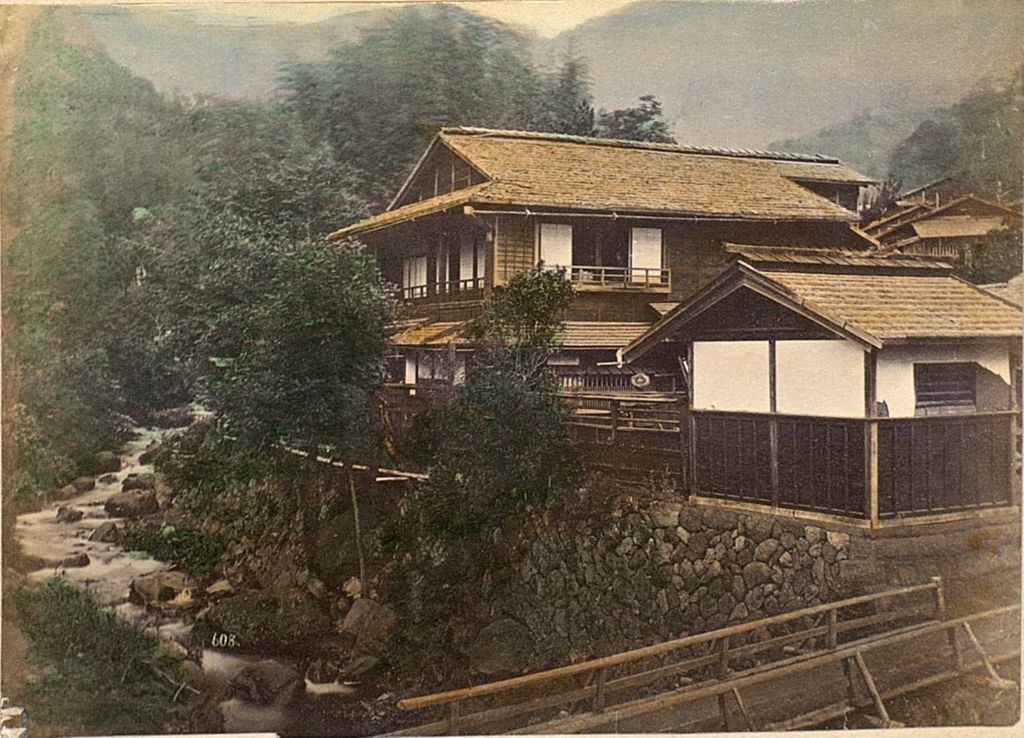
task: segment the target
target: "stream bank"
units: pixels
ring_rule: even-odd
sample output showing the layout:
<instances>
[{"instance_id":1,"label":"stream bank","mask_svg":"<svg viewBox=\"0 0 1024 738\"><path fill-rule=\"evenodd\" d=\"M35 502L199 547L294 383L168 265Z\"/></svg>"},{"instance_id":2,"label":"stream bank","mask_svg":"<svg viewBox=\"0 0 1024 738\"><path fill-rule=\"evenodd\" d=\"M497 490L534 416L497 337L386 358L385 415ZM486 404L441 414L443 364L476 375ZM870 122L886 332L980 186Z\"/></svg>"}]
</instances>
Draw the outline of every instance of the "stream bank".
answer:
<instances>
[{"instance_id":1,"label":"stream bank","mask_svg":"<svg viewBox=\"0 0 1024 738\"><path fill-rule=\"evenodd\" d=\"M93 484L83 482L73 495L69 489L39 509L16 516L15 530L22 585L35 588L51 577L61 577L87 590L95 600L137 631L155 637L185 668L204 705L197 728L205 731L276 732L288 735L352 735L376 732L366 724L379 710L371 684L357 675L325 681L318 677L307 658L239 649L237 640L227 633L211 633L194 625L216 599L242 593L223 578L206 587L169 564L141 551L127 551L118 544L116 530L135 522L160 525L176 521L167 491L153 490L152 450L181 430L138 428L119 455L120 469L100 476Z\"/></svg>"}]
</instances>

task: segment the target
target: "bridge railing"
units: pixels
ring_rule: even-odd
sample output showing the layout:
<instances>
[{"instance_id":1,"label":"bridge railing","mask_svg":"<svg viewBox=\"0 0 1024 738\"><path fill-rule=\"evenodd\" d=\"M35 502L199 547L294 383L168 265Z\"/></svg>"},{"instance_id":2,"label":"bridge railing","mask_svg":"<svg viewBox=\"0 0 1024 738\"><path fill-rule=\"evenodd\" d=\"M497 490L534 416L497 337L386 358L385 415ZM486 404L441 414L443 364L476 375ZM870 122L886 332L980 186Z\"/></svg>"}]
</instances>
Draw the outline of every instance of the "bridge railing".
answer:
<instances>
[{"instance_id":1,"label":"bridge railing","mask_svg":"<svg viewBox=\"0 0 1024 738\"><path fill-rule=\"evenodd\" d=\"M773 658L784 658L796 649L802 653L833 652L854 633L884 624L912 622L933 622L946 618L942 580L937 577L926 583L859 596L801 609L571 665L481 685L402 700L397 706L404 711L447 708L447 717L391 735L430 735L486 732L488 728L500 731L525 724L530 719L548 719L560 710L582 704L595 714L611 708L627 692L636 688L712 682L724 678L733 667L757 664L769 669Z\"/></svg>"}]
</instances>

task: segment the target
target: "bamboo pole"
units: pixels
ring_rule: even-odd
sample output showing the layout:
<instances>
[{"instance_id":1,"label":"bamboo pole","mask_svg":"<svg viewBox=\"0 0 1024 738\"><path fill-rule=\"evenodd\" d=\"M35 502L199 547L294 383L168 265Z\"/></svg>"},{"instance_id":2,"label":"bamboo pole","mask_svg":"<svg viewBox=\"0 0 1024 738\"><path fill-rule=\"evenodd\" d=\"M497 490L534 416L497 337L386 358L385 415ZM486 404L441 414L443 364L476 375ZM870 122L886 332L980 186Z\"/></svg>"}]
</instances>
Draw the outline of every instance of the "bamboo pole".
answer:
<instances>
[{"instance_id":1,"label":"bamboo pole","mask_svg":"<svg viewBox=\"0 0 1024 738\"><path fill-rule=\"evenodd\" d=\"M358 559L359 573L360 582L366 587L366 574L364 557L361 538L361 527L358 500L352 464L346 465L348 485L352 503L356 546Z\"/></svg>"}]
</instances>

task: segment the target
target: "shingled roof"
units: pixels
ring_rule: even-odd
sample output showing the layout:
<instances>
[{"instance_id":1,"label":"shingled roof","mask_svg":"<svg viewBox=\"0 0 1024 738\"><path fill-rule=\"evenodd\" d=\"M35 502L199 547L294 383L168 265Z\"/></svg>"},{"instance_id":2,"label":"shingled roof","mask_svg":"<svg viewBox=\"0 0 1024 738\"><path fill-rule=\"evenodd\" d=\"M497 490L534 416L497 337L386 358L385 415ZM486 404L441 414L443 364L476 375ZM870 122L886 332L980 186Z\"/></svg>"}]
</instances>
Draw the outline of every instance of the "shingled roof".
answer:
<instances>
[{"instance_id":1,"label":"shingled roof","mask_svg":"<svg viewBox=\"0 0 1024 738\"><path fill-rule=\"evenodd\" d=\"M872 181L829 157L685 146L525 132L466 128L443 128L427 151L443 145L486 176L485 183L390 210L332 234L334 238L351 236L456 205L471 205L480 209L505 207L683 216L715 219L856 221L857 215L799 183L868 184Z\"/></svg>"},{"instance_id":2,"label":"shingled roof","mask_svg":"<svg viewBox=\"0 0 1024 738\"><path fill-rule=\"evenodd\" d=\"M880 269L872 273L856 273L820 264L815 270L792 271L757 268L740 259L690 299L662 318L646 333L622 350L623 361L633 361L675 333L710 307L740 289L749 289L801 315L835 333L867 347L882 348L886 342L918 339L1009 338L1022 336L1022 316L1020 310L978 288L951 275L922 270L917 273Z\"/></svg>"},{"instance_id":3,"label":"shingled roof","mask_svg":"<svg viewBox=\"0 0 1024 738\"><path fill-rule=\"evenodd\" d=\"M637 338L650 328L650 322L610 321L565 321L562 325L561 339L563 348L578 349L619 349ZM420 319L398 329L390 338L390 343L395 346L428 348L445 346L449 344L462 345L472 344L466 333L471 321L447 321L427 322Z\"/></svg>"}]
</instances>

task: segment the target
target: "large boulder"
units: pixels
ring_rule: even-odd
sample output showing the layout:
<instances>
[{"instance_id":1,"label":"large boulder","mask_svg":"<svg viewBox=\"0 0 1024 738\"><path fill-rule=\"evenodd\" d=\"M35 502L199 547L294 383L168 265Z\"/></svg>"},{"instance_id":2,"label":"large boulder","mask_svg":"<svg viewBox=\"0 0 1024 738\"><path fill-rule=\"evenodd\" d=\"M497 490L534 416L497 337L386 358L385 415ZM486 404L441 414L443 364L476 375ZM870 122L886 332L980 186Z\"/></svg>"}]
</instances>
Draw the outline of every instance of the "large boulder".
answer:
<instances>
[{"instance_id":1,"label":"large boulder","mask_svg":"<svg viewBox=\"0 0 1024 738\"><path fill-rule=\"evenodd\" d=\"M118 493L109 498L105 503L104 508L108 515L113 517L138 518L158 512L159 506L155 492L151 490L133 490Z\"/></svg>"},{"instance_id":2,"label":"large boulder","mask_svg":"<svg viewBox=\"0 0 1024 738\"><path fill-rule=\"evenodd\" d=\"M88 566L91 561L89 556L83 552L66 557L60 562L59 566L63 568L79 568Z\"/></svg>"},{"instance_id":3,"label":"large boulder","mask_svg":"<svg viewBox=\"0 0 1024 738\"><path fill-rule=\"evenodd\" d=\"M101 451L94 456L90 467L91 472L98 475L106 473L119 471L121 467L121 461L116 453L109 451Z\"/></svg>"},{"instance_id":4,"label":"large boulder","mask_svg":"<svg viewBox=\"0 0 1024 738\"><path fill-rule=\"evenodd\" d=\"M153 490L156 486L156 475L152 473L130 474L122 483L122 491L141 490Z\"/></svg>"},{"instance_id":5,"label":"large boulder","mask_svg":"<svg viewBox=\"0 0 1024 738\"><path fill-rule=\"evenodd\" d=\"M87 476L83 476L75 479L70 484L75 488L78 493L82 493L93 490L96 486L96 482L95 478Z\"/></svg>"},{"instance_id":6,"label":"large boulder","mask_svg":"<svg viewBox=\"0 0 1024 738\"><path fill-rule=\"evenodd\" d=\"M84 516L84 512L75 508L64 506L62 506L57 509L56 519L58 523L72 523L81 520Z\"/></svg>"},{"instance_id":7,"label":"large boulder","mask_svg":"<svg viewBox=\"0 0 1024 738\"><path fill-rule=\"evenodd\" d=\"M354 601L347 613L341 627L342 632L354 637L357 648L364 648L382 639L392 631L397 622L397 617L390 609L371 599L361 598Z\"/></svg>"},{"instance_id":8,"label":"large boulder","mask_svg":"<svg viewBox=\"0 0 1024 738\"><path fill-rule=\"evenodd\" d=\"M473 674L490 675L521 672L531 665L535 640L527 627L511 619L500 619L483 628L466 649L470 670Z\"/></svg>"},{"instance_id":9,"label":"large boulder","mask_svg":"<svg viewBox=\"0 0 1024 738\"><path fill-rule=\"evenodd\" d=\"M194 583L186 574L176 571L160 571L141 576L132 581L129 596L130 601L140 605L160 607L185 607L194 604L191 594Z\"/></svg>"},{"instance_id":10,"label":"large boulder","mask_svg":"<svg viewBox=\"0 0 1024 738\"><path fill-rule=\"evenodd\" d=\"M106 521L95 528L89 536L89 541L108 543L114 542L117 536L118 526L112 521Z\"/></svg>"},{"instance_id":11,"label":"large boulder","mask_svg":"<svg viewBox=\"0 0 1024 738\"><path fill-rule=\"evenodd\" d=\"M305 686L302 677L290 666L271 659L267 659L247 666L233 679L230 686L235 695L248 701L260 704L286 704L295 694L300 685Z\"/></svg>"}]
</instances>

